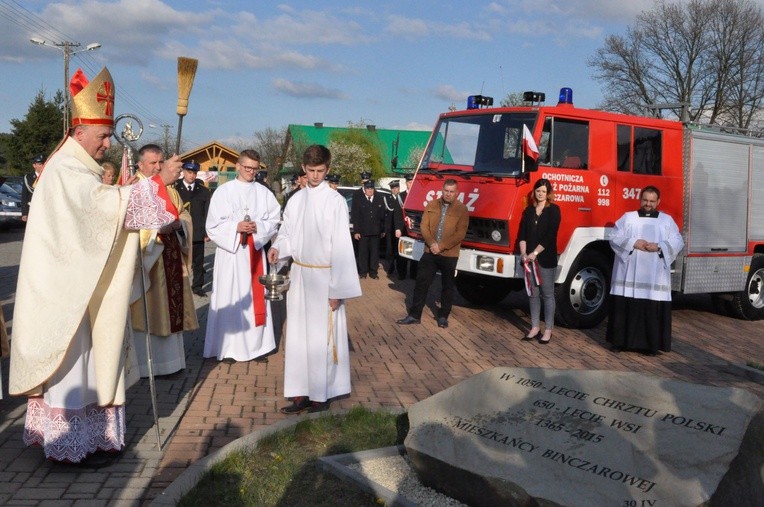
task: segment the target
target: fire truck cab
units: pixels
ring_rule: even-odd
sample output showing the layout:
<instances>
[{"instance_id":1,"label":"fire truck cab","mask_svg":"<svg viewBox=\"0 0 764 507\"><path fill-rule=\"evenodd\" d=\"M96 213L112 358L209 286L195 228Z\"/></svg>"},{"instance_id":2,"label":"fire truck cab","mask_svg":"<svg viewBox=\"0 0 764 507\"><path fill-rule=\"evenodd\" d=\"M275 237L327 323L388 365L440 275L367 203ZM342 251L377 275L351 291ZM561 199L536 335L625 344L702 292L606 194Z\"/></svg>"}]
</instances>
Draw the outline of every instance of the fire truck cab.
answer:
<instances>
[{"instance_id":1,"label":"fire truck cab","mask_svg":"<svg viewBox=\"0 0 764 507\"><path fill-rule=\"evenodd\" d=\"M399 240L400 255L417 261L424 251L419 225L424 207L439 196L446 177L457 180L460 200L469 208L470 221L457 266L457 287L462 297L475 304L497 303L511 291L523 288L516 238L523 209L528 205L534 182L542 177L551 181L562 216L557 245L556 322L569 328L593 328L606 317L613 259L607 233L624 212L638 209L641 189L652 184L661 190L660 211L671 214L682 232L686 247L674 263L672 290L684 293L713 293L720 308L742 319L764 319L764 198L764 140L760 134L727 132L717 127L699 127L680 122L577 108L573 105L571 89L562 88L557 106L493 107L490 97L472 96L467 109L440 114L404 205L408 235ZM523 150L523 128L527 127L539 151L536 161ZM525 99L536 100L544 94L528 92Z\"/></svg>"}]
</instances>

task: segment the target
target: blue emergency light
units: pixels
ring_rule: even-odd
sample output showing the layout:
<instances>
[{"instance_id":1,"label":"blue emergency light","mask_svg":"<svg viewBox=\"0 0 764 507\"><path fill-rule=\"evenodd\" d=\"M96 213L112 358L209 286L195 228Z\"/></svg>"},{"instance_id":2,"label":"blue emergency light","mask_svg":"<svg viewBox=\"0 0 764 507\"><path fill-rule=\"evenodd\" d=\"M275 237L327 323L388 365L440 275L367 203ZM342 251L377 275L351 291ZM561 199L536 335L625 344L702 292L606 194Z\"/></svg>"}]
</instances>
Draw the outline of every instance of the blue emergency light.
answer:
<instances>
[{"instance_id":1,"label":"blue emergency light","mask_svg":"<svg viewBox=\"0 0 764 507\"><path fill-rule=\"evenodd\" d=\"M573 105L573 93L571 88L567 87L564 87L560 89L558 105L563 104L568 104Z\"/></svg>"},{"instance_id":2,"label":"blue emergency light","mask_svg":"<svg viewBox=\"0 0 764 507\"><path fill-rule=\"evenodd\" d=\"M493 105L493 98L491 97L479 95L472 95L468 97L467 105L467 109L478 109L482 106L487 107Z\"/></svg>"}]
</instances>

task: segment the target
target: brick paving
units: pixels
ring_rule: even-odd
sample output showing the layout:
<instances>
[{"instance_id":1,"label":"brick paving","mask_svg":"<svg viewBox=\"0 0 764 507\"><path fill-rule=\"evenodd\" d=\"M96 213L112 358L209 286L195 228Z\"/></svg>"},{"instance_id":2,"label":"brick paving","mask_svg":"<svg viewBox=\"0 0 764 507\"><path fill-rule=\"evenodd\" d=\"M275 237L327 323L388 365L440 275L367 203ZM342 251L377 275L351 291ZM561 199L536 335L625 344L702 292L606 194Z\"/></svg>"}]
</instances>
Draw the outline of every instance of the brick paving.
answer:
<instances>
[{"instance_id":1,"label":"brick paving","mask_svg":"<svg viewBox=\"0 0 764 507\"><path fill-rule=\"evenodd\" d=\"M515 293L493 308L473 308L458 297L447 329L438 329L432 313L436 292L432 292L420 326L397 326L393 321L405 315L404 300L413 291L413 281L381 276L379 280L362 279L363 297L348 302L353 391L349 397L334 402L331 407L343 409L354 406L404 408L488 368L498 366L635 371L697 383L745 388L764 398L764 384L748 379L738 366L748 360L764 362L763 323L736 320L714 314L709 296L682 296L674 299L674 352L653 357L610 351L604 341L605 325L590 330L555 329L552 343L545 346L519 340L529 327L526 298ZM147 505L191 464L238 438L288 418L277 410L283 405L283 346L265 364L256 362L227 364L201 358L208 299L196 297L201 330L186 335L187 370L157 379L162 450L156 450L148 381L143 380L128 391L126 450L112 465L97 470L45 462L41 449L25 448L21 440L25 409L23 398L0 399L0 505ZM23 230L0 231L0 301L10 328ZM2 359L3 381L7 391L8 359ZM207 248L207 262L212 260L212 247Z\"/></svg>"}]
</instances>

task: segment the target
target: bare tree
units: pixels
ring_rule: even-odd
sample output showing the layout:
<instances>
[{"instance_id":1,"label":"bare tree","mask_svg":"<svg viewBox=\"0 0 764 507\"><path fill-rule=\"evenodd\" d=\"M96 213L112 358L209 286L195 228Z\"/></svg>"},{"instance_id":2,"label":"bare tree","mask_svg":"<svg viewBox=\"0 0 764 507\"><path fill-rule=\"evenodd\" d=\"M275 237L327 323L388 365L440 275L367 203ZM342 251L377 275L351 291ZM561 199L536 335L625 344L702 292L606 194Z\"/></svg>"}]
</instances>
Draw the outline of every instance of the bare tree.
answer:
<instances>
[{"instance_id":1,"label":"bare tree","mask_svg":"<svg viewBox=\"0 0 764 507\"><path fill-rule=\"evenodd\" d=\"M503 107L522 106L530 104L523 100L523 92L510 92L501 100L500 105Z\"/></svg>"},{"instance_id":2,"label":"bare tree","mask_svg":"<svg viewBox=\"0 0 764 507\"><path fill-rule=\"evenodd\" d=\"M718 14L713 21L714 25L712 44L715 60L718 64L717 75L719 75L714 114L710 121L749 129L762 120L762 101L764 97L764 17L760 9L749 3L739 4L730 0L726 0L717 4Z\"/></svg>"},{"instance_id":3,"label":"bare tree","mask_svg":"<svg viewBox=\"0 0 764 507\"><path fill-rule=\"evenodd\" d=\"M275 181L278 177L278 171L282 161L281 159L286 137L287 128L283 127L279 129L269 127L264 130L255 132L255 149L261 154L261 161L265 163L267 167L269 181Z\"/></svg>"},{"instance_id":4,"label":"bare tree","mask_svg":"<svg viewBox=\"0 0 764 507\"><path fill-rule=\"evenodd\" d=\"M747 129L761 112L764 95L764 14L751 0L689 0L684 3L669 3L659 0L652 10L643 12L624 36L610 35L587 63L594 69L595 78L604 83L605 100L600 106L605 109L634 114L654 114L651 104L670 103L686 103L692 107L690 119L696 121L703 120Z\"/></svg>"}]
</instances>

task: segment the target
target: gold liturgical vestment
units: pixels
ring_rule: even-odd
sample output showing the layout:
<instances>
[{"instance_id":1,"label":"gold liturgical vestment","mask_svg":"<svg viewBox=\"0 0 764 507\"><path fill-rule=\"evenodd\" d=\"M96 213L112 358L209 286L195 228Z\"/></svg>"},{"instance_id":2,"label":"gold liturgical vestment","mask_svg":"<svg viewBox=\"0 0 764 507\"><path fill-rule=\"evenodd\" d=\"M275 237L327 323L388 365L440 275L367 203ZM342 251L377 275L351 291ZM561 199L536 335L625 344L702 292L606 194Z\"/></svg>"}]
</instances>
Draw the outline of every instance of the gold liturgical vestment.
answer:
<instances>
[{"instance_id":1,"label":"gold liturgical vestment","mask_svg":"<svg viewBox=\"0 0 764 507\"><path fill-rule=\"evenodd\" d=\"M185 236L184 242L179 240L176 233L164 234L157 234L155 230L141 230L140 236L144 266L149 271L145 281L150 333L155 336L166 337L176 333L195 330L199 327L189 279L191 264L191 244L192 224L190 214L184 208L182 200L176 190L171 185L166 187L173 204L179 212L179 216ZM132 326L135 331L146 331L143 304L138 291L137 299L131 303L131 318ZM134 285L134 295L136 288L140 292L140 281Z\"/></svg>"}]
</instances>

